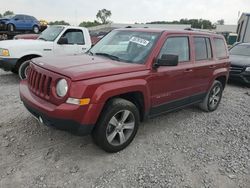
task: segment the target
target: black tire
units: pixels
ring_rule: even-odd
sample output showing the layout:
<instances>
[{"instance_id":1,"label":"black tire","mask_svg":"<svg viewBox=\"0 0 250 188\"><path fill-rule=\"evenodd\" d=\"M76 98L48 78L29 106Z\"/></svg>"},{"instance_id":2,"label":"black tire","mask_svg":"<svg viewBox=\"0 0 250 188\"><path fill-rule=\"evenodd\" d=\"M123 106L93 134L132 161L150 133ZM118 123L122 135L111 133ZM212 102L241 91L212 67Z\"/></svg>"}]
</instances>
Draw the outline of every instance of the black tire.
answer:
<instances>
[{"instance_id":1,"label":"black tire","mask_svg":"<svg viewBox=\"0 0 250 188\"><path fill-rule=\"evenodd\" d=\"M216 110L218 107L220 103L222 96L223 91L224 89L222 83L219 81L215 80L213 84L205 98L202 103L199 104L199 107L203 110L207 112L211 112ZM215 97L214 94L218 92L218 93ZM220 89L218 90L215 92L216 89ZM217 101L216 103L214 102Z\"/></svg>"},{"instance_id":2,"label":"black tire","mask_svg":"<svg viewBox=\"0 0 250 188\"><path fill-rule=\"evenodd\" d=\"M96 125L92 133L92 137L95 143L100 147L107 152L112 153L114 153L122 150L130 144L134 138L137 132L140 120L139 113L138 109L137 108L134 104L129 101L120 98L116 98L111 100L106 104ZM126 119L130 121L129 119L133 119L134 120L129 123L125 123L123 120L123 124L133 124L133 130L130 129L130 132L126 132L129 131L125 129L123 130L116 130L120 126L114 126L110 123L113 118L120 113L123 113L123 111L130 112L129 117L128 115ZM114 144L109 142L108 138L114 133L117 135L111 140L115 143L116 139L118 143ZM123 132L124 137L124 141L121 145L121 138L120 133ZM124 113L119 120L119 125L122 125L122 118L124 117ZM109 129L113 126L113 130Z\"/></svg>"},{"instance_id":3,"label":"black tire","mask_svg":"<svg viewBox=\"0 0 250 188\"><path fill-rule=\"evenodd\" d=\"M14 32L15 30L15 26L13 24L9 24L8 23L7 28L9 32Z\"/></svg>"},{"instance_id":4,"label":"black tire","mask_svg":"<svg viewBox=\"0 0 250 188\"><path fill-rule=\"evenodd\" d=\"M30 62L29 60L24 62L23 62L19 68L18 73L21 80L26 79L28 72L28 70Z\"/></svg>"},{"instance_id":5,"label":"black tire","mask_svg":"<svg viewBox=\"0 0 250 188\"><path fill-rule=\"evenodd\" d=\"M34 26L33 27L33 32L36 34L40 33L38 32L40 31L38 26L36 25Z\"/></svg>"}]
</instances>

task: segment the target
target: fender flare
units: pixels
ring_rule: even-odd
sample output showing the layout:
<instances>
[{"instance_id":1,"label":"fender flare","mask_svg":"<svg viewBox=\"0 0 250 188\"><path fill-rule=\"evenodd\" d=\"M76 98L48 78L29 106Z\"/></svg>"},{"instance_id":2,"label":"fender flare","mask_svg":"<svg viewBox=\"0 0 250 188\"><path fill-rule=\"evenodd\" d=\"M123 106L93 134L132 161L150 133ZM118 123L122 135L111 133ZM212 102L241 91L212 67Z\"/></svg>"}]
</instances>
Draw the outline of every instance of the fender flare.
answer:
<instances>
[{"instance_id":1,"label":"fender flare","mask_svg":"<svg viewBox=\"0 0 250 188\"><path fill-rule=\"evenodd\" d=\"M97 88L92 98L92 103L106 103L110 98L128 93L135 92L139 92L143 95L144 99L144 105L145 111L149 110L150 106L150 91L146 80L140 79L133 79L131 80L120 81L109 83L103 84Z\"/></svg>"}]
</instances>

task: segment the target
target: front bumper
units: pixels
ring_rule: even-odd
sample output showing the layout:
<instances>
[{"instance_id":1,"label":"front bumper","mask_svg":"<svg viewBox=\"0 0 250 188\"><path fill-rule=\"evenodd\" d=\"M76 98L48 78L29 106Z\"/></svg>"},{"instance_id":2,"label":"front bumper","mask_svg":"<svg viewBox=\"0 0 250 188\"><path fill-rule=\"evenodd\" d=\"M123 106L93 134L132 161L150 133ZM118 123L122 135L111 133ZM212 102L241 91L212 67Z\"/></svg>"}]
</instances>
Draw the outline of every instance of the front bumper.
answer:
<instances>
[{"instance_id":1,"label":"front bumper","mask_svg":"<svg viewBox=\"0 0 250 188\"><path fill-rule=\"evenodd\" d=\"M239 74L236 74L230 73L229 79L234 80L235 80L248 84L250 84L250 72L243 72Z\"/></svg>"},{"instance_id":2,"label":"front bumper","mask_svg":"<svg viewBox=\"0 0 250 188\"><path fill-rule=\"evenodd\" d=\"M1 58L0 56L0 68L6 71L10 71L14 69L18 60L19 59L13 58Z\"/></svg>"},{"instance_id":3,"label":"front bumper","mask_svg":"<svg viewBox=\"0 0 250 188\"><path fill-rule=\"evenodd\" d=\"M57 106L50 103L36 96L32 93L29 91L28 86L24 83L27 81L22 81L20 84L20 97L24 105L31 114L37 119L43 120L42 121L42 123L48 126L58 128L56 129L64 130L68 131L77 135L87 135L91 133L94 127L94 124L85 124L78 121L77 115L84 110L80 109L83 108L76 105L64 104Z\"/></svg>"},{"instance_id":4,"label":"front bumper","mask_svg":"<svg viewBox=\"0 0 250 188\"><path fill-rule=\"evenodd\" d=\"M0 22L0 31L6 31L7 30L7 26L4 22Z\"/></svg>"}]
</instances>

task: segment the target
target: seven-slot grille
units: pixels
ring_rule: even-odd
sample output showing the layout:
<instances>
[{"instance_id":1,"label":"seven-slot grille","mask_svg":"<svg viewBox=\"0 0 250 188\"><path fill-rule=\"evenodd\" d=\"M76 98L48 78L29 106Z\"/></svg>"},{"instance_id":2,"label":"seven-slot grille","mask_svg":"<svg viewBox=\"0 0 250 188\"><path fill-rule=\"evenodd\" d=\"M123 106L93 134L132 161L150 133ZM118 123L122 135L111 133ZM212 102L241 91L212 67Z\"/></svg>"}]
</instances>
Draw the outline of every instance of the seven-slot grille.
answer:
<instances>
[{"instance_id":1,"label":"seven-slot grille","mask_svg":"<svg viewBox=\"0 0 250 188\"><path fill-rule=\"evenodd\" d=\"M35 70L31 68L30 68L28 76L28 83L30 90L36 94L37 95L42 97L49 98L51 93L51 89L52 77L50 77L44 74L40 73Z\"/></svg>"},{"instance_id":2,"label":"seven-slot grille","mask_svg":"<svg viewBox=\"0 0 250 188\"><path fill-rule=\"evenodd\" d=\"M241 74L239 73L243 72L244 68L243 67L231 65L230 72L232 74Z\"/></svg>"}]
</instances>

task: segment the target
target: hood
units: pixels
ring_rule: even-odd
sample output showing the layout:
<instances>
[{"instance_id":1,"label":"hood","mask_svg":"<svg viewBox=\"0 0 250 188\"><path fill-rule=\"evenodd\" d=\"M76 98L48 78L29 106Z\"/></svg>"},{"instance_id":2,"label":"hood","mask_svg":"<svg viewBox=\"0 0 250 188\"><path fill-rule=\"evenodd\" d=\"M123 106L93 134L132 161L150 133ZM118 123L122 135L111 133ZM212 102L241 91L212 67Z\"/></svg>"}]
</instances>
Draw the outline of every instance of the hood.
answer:
<instances>
[{"instance_id":1,"label":"hood","mask_svg":"<svg viewBox=\"0 0 250 188\"><path fill-rule=\"evenodd\" d=\"M0 22L5 22L10 20L11 19L4 18L0 18Z\"/></svg>"},{"instance_id":2,"label":"hood","mask_svg":"<svg viewBox=\"0 0 250 188\"><path fill-rule=\"evenodd\" d=\"M246 56L234 55L230 55L230 60L232 65L240 66L245 67L250 66L250 56Z\"/></svg>"},{"instance_id":3,"label":"hood","mask_svg":"<svg viewBox=\"0 0 250 188\"><path fill-rule=\"evenodd\" d=\"M107 58L94 56L84 55L78 55L76 56L68 56L40 58L33 59L33 63L43 68L54 72L68 77L72 79L73 81L82 80L101 77L120 74L139 71L146 70L146 66L141 64L124 63L116 61L111 60Z\"/></svg>"},{"instance_id":4,"label":"hood","mask_svg":"<svg viewBox=\"0 0 250 188\"><path fill-rule=\"evenodd\" d=\"M25 47L32 47L31 50L33 47L37 47L42 46L48 43L48 41L38 40L26 40L22 39L24 40L8 40L0 41L0 48L8 49L12 48ZM52 43L51 41L50 43Z\"/></svg>"}]
</instances>

